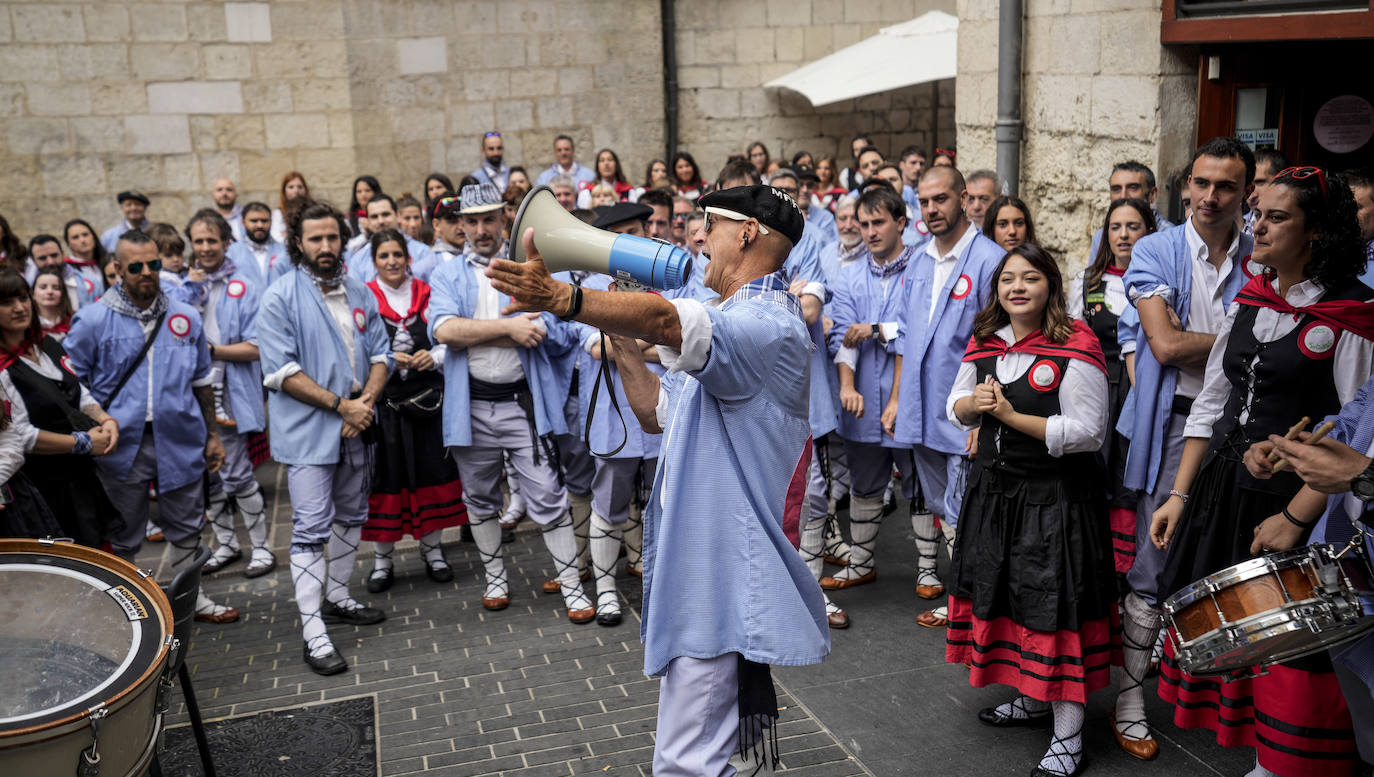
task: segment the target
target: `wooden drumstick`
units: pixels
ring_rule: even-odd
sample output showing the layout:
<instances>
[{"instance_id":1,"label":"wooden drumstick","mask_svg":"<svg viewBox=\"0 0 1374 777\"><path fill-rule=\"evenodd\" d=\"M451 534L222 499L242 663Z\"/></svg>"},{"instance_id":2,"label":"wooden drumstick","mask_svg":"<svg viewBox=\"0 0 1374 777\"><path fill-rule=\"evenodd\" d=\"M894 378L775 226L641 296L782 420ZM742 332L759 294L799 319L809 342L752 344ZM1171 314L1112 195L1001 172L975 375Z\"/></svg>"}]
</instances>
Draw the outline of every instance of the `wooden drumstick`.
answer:
<instances>
[{"instance_id":1,"label":"wooden drumstick","mask_svg":"<svg viewBox=\"0 0 1374 777\"><path fill-rule=\"evenodd\" d=\"M1285 435L1285 439L1291 440L1296 438L1301 431L1305 430L1310 422L1310 418L1304 415L1301 420L1292 426ZM1276 448L1269 454L1268 459L1272 466L1283 459L1281 455Z\"/></svg>"},{"instance_id":2,"label":"wooden drumstick","mask_svg":"<svg viewBox=\"0 0 1374 777\"><path fill-rule=\"evenodd\" d=\"M1315 445L1325 437L1334 427L1334 422L1328 421L1315 429L1309 438L1303 442L1304 445ZM1271 471L1275 473L1285 470L1289 466L1287 460L1281 457L1278 461L1271 466Z\"/></svg>"}]
</instances>

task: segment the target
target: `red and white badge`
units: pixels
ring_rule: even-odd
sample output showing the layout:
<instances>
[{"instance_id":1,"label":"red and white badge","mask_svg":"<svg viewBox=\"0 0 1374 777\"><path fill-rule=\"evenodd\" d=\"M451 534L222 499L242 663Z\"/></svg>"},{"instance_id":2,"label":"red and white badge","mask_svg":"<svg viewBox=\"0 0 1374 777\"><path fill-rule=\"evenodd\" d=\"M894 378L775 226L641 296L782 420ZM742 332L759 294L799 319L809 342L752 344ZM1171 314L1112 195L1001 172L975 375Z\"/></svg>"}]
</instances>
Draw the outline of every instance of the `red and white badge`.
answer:
<instances>
[{"instance_id":1,"label":"red and white badge","mask_svg":"<svg viewBox=\"0 0 1374 777\"><path fill-rule=\"evenodd\" d=\"M81 279L84 284L85 291L89 294L94 294L95 288L93 282L89 279L84 277Z\"/></svg>"},{"instance_id":2,"label":"red and white badge","mask_svg":"<svg viewBox=\"0 0 1374 777\"><path fill-rule=\"evenodd\" d=\"M923 219L918 219L915 223L915 228L918 233L924 236L930 235L929 229Z\"/></svg>"},{"instance_id":3,"label":"red and white badge","mask_svg":"<svg viewBox=\"0 0 1374 777\"><path fill-rule=\"evenodd\" d=\"M61 358L59 363L63 370L75 377L76 375L69 356L65 355L61 357Z\"/></svg>"},{"instance_id":4,"label":"red and white badge","mask_svg":"<svg viewBox=\"0 0 1374 777\"><path fill-rule=\"evenodd\" d=\"M954 285L951 294L951 299L961 300L967 297L971 291L972 285L971 280L968 275L964 274L959 276Z\"/></svg>"},{"instance_id":5,"label":"red and white badge","mask_svg":"<svg viewBox=\"0 0 1374 777\"><path fill-rule=\"evenodd\" d=\"M1339 337L1339 331L1328 324L1318 321L1314 321L1306 326L1299 334L1298 345L1301 352L1310 359L1323 360L1333 356L1335 347Z\"/></svg>"},{"instance_id":6,"label":"red and white badge","mask_svg":"<svg viewBox=\"0 0 1374 777\"><path fill-rule=\"evenodd\" d=\"M1033 364L1028 373L1028 382L1034 390L1044 392L1050 391L1058 387L1062 376L1059 366L1052 360L1044 359Z\"/></svg>"},{"instance_id":7,"label":"red and white badge","mask_svg":"<svg viewBox=\"0 0 1374 777\"><path fill-rule=\"evenodd\" d=\"M356 328L360 332L365 332L367 323L364 310L360 308L355 308L353 311L353 317Z\"/></svg>"},{"instance_id":8,"label":"red and white badge","mask_svg":"<svg viewBox=\"0 0 1374 777\"><path fill-rule=\"evenodd\" d=\"M227 286L226 292L228 297L237 299L243 297L246 292L246 286L243 281L233 280Z\"/></svg>"},{"instance_id":9,"label":"red and white badge","mask_svg":"<svg viewBox=\"0 0 1374 777\"><path fill-rule=\"evenodd\" d=\"M175 314L168 319L168 327L172 334L178 337L185 337L191 332L191 323L188 317L182 314Z\"/></svg>"},{"instance_id":10,"label":"red and white badge","mask_svg":"<svg viewBox=\"0 0 1374 777\"><path fill-rule=\"evenodd\" d=\"M1251 255L1247 255L1241 262L1242 272L1247 279L1252 279L1257 276L1262 274L1266 268L1264 265L1252 260Z\"/></svg>"}]
</instances>

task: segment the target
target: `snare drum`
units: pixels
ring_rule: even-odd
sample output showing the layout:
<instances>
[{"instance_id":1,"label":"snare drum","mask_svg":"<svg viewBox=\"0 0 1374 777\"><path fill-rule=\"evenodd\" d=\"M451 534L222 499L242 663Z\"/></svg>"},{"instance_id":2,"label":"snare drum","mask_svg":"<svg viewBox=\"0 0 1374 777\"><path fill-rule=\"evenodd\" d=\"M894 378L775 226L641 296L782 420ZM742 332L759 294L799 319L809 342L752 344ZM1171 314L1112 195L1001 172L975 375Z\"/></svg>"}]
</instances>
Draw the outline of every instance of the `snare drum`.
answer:
<instances>
[{"instance_id":1,"label":"snare drum","mask_svg":"<svg viewBox=\"0 0 1374 777\"><path fill-rule=\"evenodd\" d=\"M1338 558L1344 545L1311 545L1241 562L1206 577L1182 589L1163 604L1179 664L1187 673L1200 676L1243 672L1251 667L1279 663L1326 649L1374 630L1374 572L1361 546Z\"/></svg>"},{"instance_id":2,"label":"snare drum","mask_svg":"<svg viewBox=\"0 0 1374 777\"><path fill-rule=\"evenodd\" d=\"M169 601L159 586L130 564L108 553L65 542L0 539L0 772L9 775L81 775L83 759L96 760L100 777L124 777L144 774L151 761L161 726L159 695L173 645L173 618Z\"/></svg>"}]
</instances>

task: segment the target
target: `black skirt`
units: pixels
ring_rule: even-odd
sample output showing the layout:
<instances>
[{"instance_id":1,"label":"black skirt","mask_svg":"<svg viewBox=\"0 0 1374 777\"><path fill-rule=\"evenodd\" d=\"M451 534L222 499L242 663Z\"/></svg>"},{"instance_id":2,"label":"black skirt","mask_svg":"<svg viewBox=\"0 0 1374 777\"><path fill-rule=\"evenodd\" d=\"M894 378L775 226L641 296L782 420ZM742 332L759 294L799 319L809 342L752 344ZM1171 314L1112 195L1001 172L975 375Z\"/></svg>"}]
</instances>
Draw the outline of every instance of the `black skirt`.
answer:
<instances>
[{"instance_id":1,"label":"black skirt","mask_svg":"<svg viewBox=\"0 0 1374 777\"><path fill-rule=\"evenodd\" d=\"M95 461L88 456L60 455L29 455L22 470L45 500L62 529L62 534L85 546L98 548L124 529L124 522L119 512L109 499L97 474Z\"/></svg>"},{"instance_id":2,"label":"black skirt","mask_svg":"<svg viewBox=\"0 0 1374 777\"><path fill-rule=\"evenodd\" d=\"M952 572L951 594L971 601L973 614L986 622L1003 616L1026 628L1047 632L1078 629L1084 624L1110 617L1118 597L1106 503L1100 472L1078 472L1076 476L1023 479L983 465L974 465L960 513Z\"/></svg>"},{"instance_id":3,"label":"black skirt","mask_svg":"<svg viewBox=\"0 0 1374 777\"><path fill-rule=\"evenodd\" d=\"M9 481L0 486L6 491L9 501L0 512L0 537L36 539L50 537L70 536L58 522L42 496L21 470L14 474Z\"/></svg>"},{"instance_id":4,"label":"black skirt","mask_svg":"<svg viewBox=\"0 0 1374 777\"><path fill-rule=\"evenodd\" d=\"M378 432L375 473L369 503L369 516L362 532L362 539L377 542L396 542L408 534L416 538L433 531L468 523L462 495L462 486L455 463L444 448L441 416L437 410L430 414L421 414L414 409L398 410L404 401L400 398L423 392L424 386L420 381L412 381L411 391L397 391L398 377L394 376L383 401L378 403L375 427Z\"/></svg>"}]
</instances>

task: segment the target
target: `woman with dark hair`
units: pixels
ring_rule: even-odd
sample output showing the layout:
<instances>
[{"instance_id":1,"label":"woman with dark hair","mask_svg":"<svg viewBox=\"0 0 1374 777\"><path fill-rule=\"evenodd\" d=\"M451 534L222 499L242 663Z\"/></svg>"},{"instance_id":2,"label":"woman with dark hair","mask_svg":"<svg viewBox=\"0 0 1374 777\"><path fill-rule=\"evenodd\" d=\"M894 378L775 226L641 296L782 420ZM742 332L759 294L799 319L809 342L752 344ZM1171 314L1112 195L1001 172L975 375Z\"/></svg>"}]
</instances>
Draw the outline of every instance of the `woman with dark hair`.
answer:
<instances>
[{"instance_id":1,"label":"woman with dark hair","mask_svg":"<svg viewBox=\"0 0 1374 777\"><path fill-rule=\"evenodd\" d=\"M800 151L793 155L791 162L791 166L795 167L803 164L815 167L813 155L807 151Z\"/></svg>"},{"instance_id":2,"label":"woman with dark hair","mask_svg":"<svg viewBox=\"0 0 1374 777\"><path fill-rule=\"evenodd\" d=\"M75 291L78 304L88 304L100 296L104 287L103 268L111 257L88 222L77 217L64 224L63 237L68 247L69 255L65 262L69 289Z\"/></svg>"},{"instance_id":3,"label":"woman with dark hair","mask_svg":"<svg viewBox=\"0 0 1374 777\"><path fill-rule=\"evenodd\" d=\"M291 210L302 206L311 199L308 185L302 173L292 170L283 176L279 190L279 200L277 208L272 209L269 233L273 240L284 243L286 232L286 226L290 219Z\"/></svg>"},{"instance_id":4,"label":"woman with dark hair","mask_svg":"<svg viewBox=\"0 0 1374 777\"><path fill-rule=\"evenodd\" d=\"M428 246L432 246L434 241L434 234L420 202L408 192L404 192L396 201L395 205L399 230L412 238Z\"/></svg>"},{"instance_id":5,"label":"woman with dark hair","mask_svg":"<svg viewBox=\"0 0 1374 777\"><path fill-rule=\"evenodd\" d=\"M1036 243L1035 231L1030 211L1024 202L1015 196L1007 195L999 195L987 209L983 224L979 225L984 235L992 239L1005 251L1009 251L1018 246L1027 243Z\"/></svg>"},{"instance_id":6,"label":"woman with dark hair","mask_svg":"<svg viewBox=\"0 0 1374 777\"><path fill-rule=\"evenodd\" d=\"M0 213L0 269L11 269L20 273L24 272L28 256L27 248L12 230L8 220Z\"/></svg>"},{"instance_id":7,"label":"woman with dark hair","mask_svg":"<svg viewBox=\"0 0 1374 777\"><path fill-rule=\"evenodd\" d=\"M394 579L392 557L396 543L407 533L419 540L428 576L436 582L451 582L454 574L444 558L441 542L442 529L468 523L456 465L443 446L440 413L445 386L438 368L443 361L444 346L431 343L427 329L430 286L409 274L410 257L403 234L387 228L370 237L370 246L377 277L367 284L374 294L397 362L376 406L379 435L374 482L369 499L369 517L362 531L362 539L374 542L374 567L366 584L370 593L388 591Z\"/></svg>"},{"instance_id":8,"label":"woman with dark hair","mask_svg":"<svg viewBox=\"0 0 1374 777\"><path fill-rule=\"evenodd\" d=\"M701 174L700 169L692 155L685 151L679 151L672 157L672 179L675 192L682 196L695 200L704 192L706 184Z\"/></svg>"},{"instance_id":9,"label":"woman with dark hair","mask_svg":"<svg viewBox=\"0 0 1374 777\"><path fill-rule=\"evenodd\" d=\"M590 181L579 181L577 207L591 208L591 190L599 184L605 184L613 189L618 200L626 202L634 188L625 178L619 158L613 150L605 148L597 152L595 166L596 178Z\"/></svg>"},{"instance_id":10,"label":"woman with dark hair","mask_svg":"<svg viewBox=\"0 0 1374 777\"><path fill-rule=\"evenodd\" d=\"M818 179L814 196L821 206L833 212L835 211L838 200L848 193L837 181L837 168L836 161L833 155L824 155L816 162L815 169Z\"/></svg>"},{"instance_id":11,"label":"woman with dark hair","mask_svg":"<svg viewBox=\"0 0 1374 777\"><path fill-rule=\"evenodd\" d=\"M524 167L520 166L511 166L507 182L506 191L510 191L514 190L520 192L522 196L533 188L533 184Z\"/></svg>"},{"instance_id":12,"label":"woman with dark hair","mask_svg":"<svg viewBox=\"0 0 1374 777\"><path fill-rule=\"evenodd\" d=\"M931 163L931 167L944 166L957 167L957 152L952 149L948 149L936 148Z\"/></svg>"},{"instance_id":13,"label":"woman with dark hair","mask_svg":"<svg viewBox=\"0 0 1374 777\"><path fill-rule=\"evenodd\" d=\"M75 312L68 294L63 275L59 269L39 270L32 284L32 295L34 306L43 334L51 337L60 342L69 331L71 319Z\"/></svg>"},{"instance_id":14,"label":"woman with dark hair","mask_svg":"<svg viewBox=\"0 0 1374 777\"><path fill-rule=\"evenodd\" d=\"M762 179L767 173L768 167L772 159L768 149L762 141L756 140L747 147L745 157L754 168L758 176Z\"/></svg>"},{"instance_id":15,"label":"woman with dark hair","mask_svg":"<svg viewBox=\"0 0 1374 777\"><path fill-rule=\"evenodd\" d=\"M647 191L657 188L664 188L671 187L671 181L669 177L667 162L661 159L653 159L646 166L643 186L634 187L627 196L629 202L638 202L641 196Z\"/></svg>"},{"instance_id":16,"label":"woman with dark hair","mask_svg":"<svg viewBox=\"0 0 1374 777\"><path fill-rule=\"evenodd\" d=\"M1079 773L1084 755L1081 733L1087 696L1110 683L1110 663L1119 662L1119 640L1113 633L1117 598L1106 518L1104 478L1095 456L1107 433L1106 368L1098 342L1086 325L1071 318L1065 308L1062 279L1054 258L1033 243L1008 251L993 276L993 297L975 319L973 335L947 402L947 418L963 430L979 429L978 449L968 479L951 568L946 661L969 664L971 685L1006 684L1018 689L1018 698L977 713L984 724L1005 727L1053 723L1053 739L1033 775L1062 777Z\"/></svg>"},{"instance_id":17,"label":"woman with dark hair","mask_svg":"<svg viewBox=\"0 0 1374 777\"><path fill-rule=\"evenodd\" d=\"M384 193L382 188L377 178L370 175L362 175L355 179L351 188L351 199L346 215L352 238L345 253L350 253L355 249L354 243L361 245L366 239L362 225L365 224L367 203L377 196Z\"/></svg>"},{"instance_id":18,"label":"woman with dark hair","mask_svg":"<svg viewBox=\"0 0 1374 777\"><path fill-rule=\"evenodd\" d=\"M1344 180L1313 166L1281 170L1259 194L1252 259L1266 268L1239 292L1209 355L1202 391L1195 400L1185 428L1185 446L1169 500L1154 513L1149 535L1156 546L1168 551L1161 577L1161 594L1169 595L1206 576L1259 554L1300 545L1323 509L1325 496L1308 506L1297 499L1303 483L1291 470L1258 480L1247 471L1242 458L1252 444L1287 431L1302 416L1322 420L1350 402L1374 368L1374 291L1357 280L1366 263L1352 193ZM1159 687L1161 697L1176 705L1173 722L1185 728L1210 728L1223 746L1256 746L1258 774L1343 776L1353 774L1355 759L1351 719L1326 652L1268 667L1266 675L1224 683L1183 673L1167 647Z\"/></svg>"},{"instance_id":19,"label":"woman with dark hair","mask_svg":"<svg viewBox=\"0 0 1374 777\"><path fill-rule=\"evenodd\" d=\"M39 319L34 313L28 285L19 274L0 270L0 388L11 402L10 417L28 455L22 471L51 508L64 534L89 547L99 547L124 526L121 517L106 495L91 457L113 452L118 440L119 424L92 398L87 387L79 381L60 342L43 334Z\"/></svg>"},{"instance_id":20,"label":"woman with dark hair","mask_svg":"<svg viewBox=\"0 0 1374 777\"><path fill-rule=\"evenodd\" d=\"M435 202L446 195L456 193L452 181L447 175L438 172L434 172L427 176L424 186L425 213L431 213Z\"/></svg>"}]
</instances>

